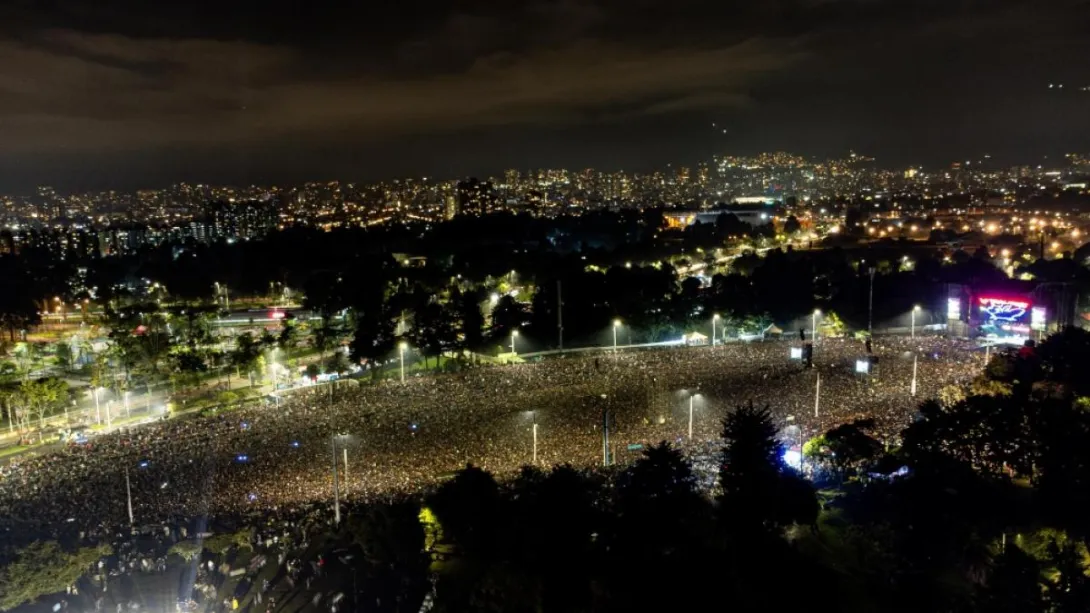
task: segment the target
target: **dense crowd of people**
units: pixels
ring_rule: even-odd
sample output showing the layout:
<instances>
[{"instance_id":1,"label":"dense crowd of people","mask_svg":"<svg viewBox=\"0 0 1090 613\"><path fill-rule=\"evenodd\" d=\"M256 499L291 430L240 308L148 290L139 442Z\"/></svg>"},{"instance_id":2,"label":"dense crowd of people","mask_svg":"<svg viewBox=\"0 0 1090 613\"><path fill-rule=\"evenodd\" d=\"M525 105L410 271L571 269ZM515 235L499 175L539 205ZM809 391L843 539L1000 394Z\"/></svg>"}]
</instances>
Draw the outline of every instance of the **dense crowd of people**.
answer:
<instances>
[{"instance_id":1,"label":"dense crowd of people","mask_svg":"<svg viewBox=\"0 0 1090 613\"><path fill-rule=\"evenodd\" d=\"M844 339L820 339L814 348L813 369L788 356L792 342L782 341L560 357L527 364L480 368L369 385L342 383L332 390L318 387L284 396L283 401L202 418L169 420L94 438L87 444L13 462L0 470L0 527L6 531L49 530L68 525L106 533L128 523L128 490L136 523L185 525L200 517L286 511L333 498L332 467L336 458L340 497L356 501L426 488L470 462L502 476L533 460L535 435L538 465L599 466L603 460L603 423L608 420L610 457L619 464L636 457L639 445L665 440L696 450L719 438L722 416L743 403L767 404L784 426L799 426L793 435L807 438L841 423L864 417L876 419L880 436L892 441L913 416L920 399L936 396L943 386L968 382L983 367L983 356L966 342L922 337L878 339L872 349L877 361L869 375L856 373L856 360L867 355L862 342ZM910 395L914 355L918 393ZM688 436L691 393L692 401L692 441Z\"/></svg>"}]
</instances>

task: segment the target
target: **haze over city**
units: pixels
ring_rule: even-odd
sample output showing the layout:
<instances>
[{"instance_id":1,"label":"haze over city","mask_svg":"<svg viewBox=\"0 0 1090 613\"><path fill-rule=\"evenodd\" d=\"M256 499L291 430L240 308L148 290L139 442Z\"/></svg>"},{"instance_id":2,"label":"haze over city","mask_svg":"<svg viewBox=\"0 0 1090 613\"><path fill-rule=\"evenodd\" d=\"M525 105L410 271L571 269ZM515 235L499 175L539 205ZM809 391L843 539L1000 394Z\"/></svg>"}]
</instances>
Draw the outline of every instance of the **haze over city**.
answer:
<instances>
[{"instance_id":1,"label":"haze over city","mask_svg":"<svg viewBox=\"0 0 1090 613\"><path fill-rule=\"evenodd\" d=\"M818 157L840 157L850 150L863 151L889 166L932 165L989 154L1007 164L1030 163L1076 150L1090 141L1090 75L1081 59L1090 56L1090 13L1080 1L878 2L855 0L759 2L572 0L513 3L371 3L213 2L161 3L66 0L52 3L12 2L0 9L0 134L0 193L22 193L42 184L70 190L152 188L180 181L234 185L338 179L352 181L428 176L488 175L508 169L555 168L648 171L670 163L689 166L710 156L780 150Z\"/></svg>"}]
</instances>

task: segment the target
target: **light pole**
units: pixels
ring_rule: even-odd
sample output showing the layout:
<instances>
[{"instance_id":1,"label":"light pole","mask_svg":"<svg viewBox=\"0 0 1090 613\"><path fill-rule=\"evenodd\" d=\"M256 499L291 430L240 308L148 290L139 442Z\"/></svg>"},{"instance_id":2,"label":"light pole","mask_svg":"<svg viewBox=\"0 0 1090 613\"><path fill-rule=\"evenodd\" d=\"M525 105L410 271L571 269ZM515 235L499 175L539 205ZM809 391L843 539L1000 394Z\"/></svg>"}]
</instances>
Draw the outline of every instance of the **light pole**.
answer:
<instances>
[{"instance_id":1,"label":"light pole","mask_svg":"<svg viewBox=\"0 0 1090 613\"><path fill-rule=\"evenodd\" d=\"M816 343L817 339L816 324L818 316L821 315L820 309L814 309L812 316L812 342Z\"/></svg>"},{"instance_id":2,"label":"light pole","mask_svg":"<svg viewBox=\"0 0 1090 613\"><path fill-rule=\"evenodd\" d=\"M873 283L876 270L873 266L869 268L869 280L868 315L868 337L873 338Z\"/></svg>"},{"instance_id":3,"label":"light pole","mask_svg":"<svg viewBox=\"0 0 1090 613\"><path fill-rule=\"evenodd\" d=\"M689 410L688 433L688 438L691 445L693 434L694 401L697 394L694 390L693 392L690 392L689 401Z\"/></svg>"},{"instance_id":4,"label":"light pole","mask_svg":"<svg viewBox=\"0 0 1090 613\"><path fill-rule=\"evenodd\" d=\"M914 352L913 359L913 370L910 391L911 396L915 397L917 388L917 360L918 356Z\"/></svg>"},{"instance_id":5,"label":"light pole","mask_svg":"<svg viewBox=\"0 0 1090 613\"><path fill-rule=\"evenodd\" d=\"M915 305L911 312L911 326L910 331L911 338L915 339L915 322L916 314L920 309L920 305Z\"/></svg>"},{"instance_id":6,"label":"light pole","mask_svg":"<svg viewBox=\"0 0 1090 613\"><path fill-rule=\"evenodd\" d=\"M607 394L601 394L601 398L603 401L602 416L603 424L603 467L609 467L609 408L606 403L608 398Z\"/></svg>"},{"instance_id":7,"label":"light pole","mask_svg":"<svg viewBox=\"0 0 1090 613\"><path fill-rule=\"evenodd\" d=\"M603 408L603 466L608 468L609 464L609 408Z\"/></svg>"},{"instance_id":8,"label":"light pole","mask_svg":"<svg viewBox=\"0 0 1090 613\"><path fill-rule=\"evenodd\" d=\"M517 355L515 344L515 340L519 334L518 330L512 330L510 344L511 342L511 350L512 354Z\"/></svg>"},{"instance_id":9,"label":"light pole","mask_svg":"<svg viewBox=\"0 0 1090 613\"><path fill-rule=\"evenodd\" d=\"M336 441L337 435L333 434L331 437L332 459L332 472L333 484L335 521L335 525L339 526L340 520L339 487L337 472L337 466L338 460L336 452Z\"/></svg>"},{"instance_id":10,"label":"light pole","mask_svg":"<svg viewBox=\"0 0 1090 613\"><path fill-rule=\"evenodd\" d=\"M616 353L617 351L617 336L618 328L620 327L621 323L619 319L615 319L613 322L613 352Z\"/></svg>"},{"instance_id":11,"label":"light pole","mask_svg":"<svg viewBox=\"0 0 1090 613\"><path fill-rule=\"evenodd\" d=\"M712 346L714 347L717 341L716 328L716 323L720 317L718 314L713 314L712 321Z\"/></svg>"},{"instance_id":12,"label":"light pole","mask_svg":"<svg viewBox=\"0 0 1090 613\"><path fill-rule=\"evenodd\" d=\"M132 503L131 488L128 467L125 470L125 475L127 498L127 507L130 525L130 527L134 524L134 519Z\"/></svg>"},{"instance_id":13,"label":"light pole","mask_svg":"<svg viewBox=\"0 0 1090 613\"><path fill-rule=\"evenodd\" d=\"M99 387L95 386L93 389L93 394L95 403L96 415L96 423L100 424L102 423L100 406L99 401Z\"/></svg>"},{"instance_id":14,"label":"light pole","mask_svg":"<svg viewBox=\"0 0 1090 613\"><path fill-rule=\"evenodd\" d=\"M536 422L536 411L532 411L532 440L533 444L532 451L532 462L535 466L537 463L537 453L538 431L538 426Z\"/></svg>"},{"instance_id":15,"label":"light pole","mask_svg":"<svg viewBox=\"0 0 1090 613\"><path fill-rule=\"evenodd\" d=\"M123 396L126 413L126 417L131 417L131 414L129 400L129 390L125 390Z\"/></svg>"},{"instance_id":16,"label":"light pole","mask_svg":"<svg viewBox=\"0 0 1090 613\"><path fill-rule=\"evenodd\" d=\"M400 380L403 385L405 381L405 376L404 353L407 346L405 342L400 342L399 345L400 369Z\"/></svg>"},{"instance_id":17,"label":"light pole","mask_svg":"<svg viewBox=\"0 0 1090 613\"><path fill-rule=\"evenodd\" d=\"M814 414L815 418L819 417L820 390L820 374L818 373L816 377L815 397Z\"/></svg>"}]
</instances>

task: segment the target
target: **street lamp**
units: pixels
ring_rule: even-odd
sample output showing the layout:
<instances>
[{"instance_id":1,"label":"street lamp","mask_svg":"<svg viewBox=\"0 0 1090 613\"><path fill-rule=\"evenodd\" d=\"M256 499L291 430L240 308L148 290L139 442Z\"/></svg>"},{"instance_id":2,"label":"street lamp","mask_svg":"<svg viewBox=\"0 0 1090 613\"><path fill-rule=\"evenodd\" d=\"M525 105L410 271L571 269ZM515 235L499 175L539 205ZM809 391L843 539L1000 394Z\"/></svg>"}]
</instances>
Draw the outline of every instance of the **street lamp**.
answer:
<instances>
[{"instance_id":1,"label":"street lamp","mask_svg":"<svg viewBox=\"0 0 1090 613\"><path fill-rule=\"evenodd\" d=\"M332 461L332 474L334 499L335 525L339 525L340 519L339 486L337 472L337 466L338 460L336 450L336 441L339 435L333 434L331 437Z\"/></svg>"},{"instance_id":2,"label":"street lamp","mask_svg":"<svg viewBox=\"0 0 1090 613\"><path fill-rule=\"evenodd\" d=\"M816 322L818 317L821 313L820 309L815 309L812 315L812 341L816 344L817 337L816 328Z\"/></svg>"},{"instance_id":3,"label":"street lamp","mask_svg":"<svg viewBox=\"0 0 1090 613\"><path fill-rule=\"evenodd\" d=\"M915 338L915 323L916 313L921 310L919 305L915 305L911 312L911 338Z\"/></svg>"},{"instance_id":4,"label":"street lamp","mask_svg":"<svg viewBox=\"0 0 1090 613\"><path fill-rule=\"evenodd\" d=\"M400 379L401 383L405 383L405 376L404 353L408 345L404 342L400 342L399 345L400 371Z\"/></svg>"},{"instance_id":5,"label":"street lamp","mask_svg":"<svg viewBox=\"0 0 1090 613\"><path fill-rule=\"evenodd\" d=\"M910 394L913 398L916 396L917 386L917 362L918 354L914 352L913 357L913 368L911 384L910 389Z\"/></svg>"},{"instance_id":6,"label":"street lamp","mask_svg":"<svg viewBox=\"0 0 1090 613\"><path fill-rule=\"evenodd\" d=\"M621 325L621 321L618 319L613 320L613 352L616 353L617 351L617 335L618 329Z\"/></svg>"},{"instance_id":7,"label":"street lamp","mask_svg":"<svg viewBox=\"0 0 1090 613\"><path fill-rule=\"evenodd\" d=\"M537 461L537 453L538 431L538 425L536 421L536 411L531 411L532 419L532 435L533 439L532 456L532 462L536 467Z\"/></svg>"},{"instance_id":8,"label":"street lamp","mask_svg":"<svg viewBox=\"0 0 1090 613\"><path fill-rule=\"evenodd\" d=\"M694 401L696 396L699 395L694 391L690 392L689 399L689 410L688 433L688 439L691 445L693 434Z\"/></svg>"},{"instance_id":9,"label":"street lamp","mask_svg":"<svg viewBox=\"0 0 1090 613\"><path fill-rule=\"evenodd\" d=\"M720 318L719 314L713 314L712 321L712 346L714 347L716 344L717 335L716 334L716 323Z\"/></svg>"},{"instance_id":10,"label":"street lamp","mask_svg":"<svg viewBox=\"0 0 1090 613\"><path fill-rule=\"evenodd\" d=\"M511 350L512 354L517 355L515 344L515 339L519 336L519 332L516 328L516 330L512 330L510 344L511 342Z\"/></svg>"}]
</instances>

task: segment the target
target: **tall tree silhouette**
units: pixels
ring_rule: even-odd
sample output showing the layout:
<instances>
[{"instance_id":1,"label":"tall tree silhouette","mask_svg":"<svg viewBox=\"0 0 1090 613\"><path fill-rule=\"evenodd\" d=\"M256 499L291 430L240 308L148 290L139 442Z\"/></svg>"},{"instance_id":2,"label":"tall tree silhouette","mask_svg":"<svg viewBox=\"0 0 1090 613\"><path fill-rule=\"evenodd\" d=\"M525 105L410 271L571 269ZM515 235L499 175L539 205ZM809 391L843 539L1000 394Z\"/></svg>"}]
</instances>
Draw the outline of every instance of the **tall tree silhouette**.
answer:
<instances>
[{"instance_id":1,"label":"tall tree silhouette","mask_svg":"<svg viewBox=\"0 0 1090 613\"><path fill-rule=\"evenodd\" d=\"M751 534L755 532L778 533L785 527L794 523L809 524L816 522L818 506L814 490L783 462L783 446L776 438L777 431L768 409L756 409L751 405L734 410L724 421L722 437L724 441L723 457L719 476L721 492L719 499L721 516L730 532L738 534Z\"/></svg>"}]
</instances>

